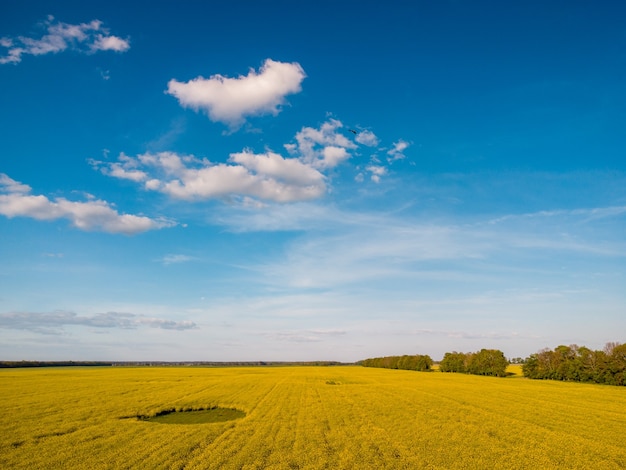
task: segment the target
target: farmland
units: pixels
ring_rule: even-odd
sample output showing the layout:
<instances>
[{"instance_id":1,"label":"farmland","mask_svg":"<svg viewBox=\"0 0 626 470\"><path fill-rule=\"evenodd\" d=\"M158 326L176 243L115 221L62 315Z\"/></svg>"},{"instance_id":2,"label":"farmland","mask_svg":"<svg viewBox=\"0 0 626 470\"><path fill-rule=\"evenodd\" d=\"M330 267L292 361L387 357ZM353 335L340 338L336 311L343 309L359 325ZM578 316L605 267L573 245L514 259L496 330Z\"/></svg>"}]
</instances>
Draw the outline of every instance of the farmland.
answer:
<instances>
[{"instance_id":1,"label":"farmland","mask_svg":"<svg viewBox=\"0 0 626 470\"><path fill-rule=\"evenodd\" d=\"M18 369L0 370L0 394L5 405L0 420L0 468L48 469L73 468L299 469L337 468L522 469L526 468L609 469L626 468L626 388L528 379L517 376L499 378L435 372L419 372L342 366L338 367L210 368L183 367ZM239 411L236 419L196 424L167 424L142 419L172 408L201 410L215 407Z\"/></svg>"}]
</instances>

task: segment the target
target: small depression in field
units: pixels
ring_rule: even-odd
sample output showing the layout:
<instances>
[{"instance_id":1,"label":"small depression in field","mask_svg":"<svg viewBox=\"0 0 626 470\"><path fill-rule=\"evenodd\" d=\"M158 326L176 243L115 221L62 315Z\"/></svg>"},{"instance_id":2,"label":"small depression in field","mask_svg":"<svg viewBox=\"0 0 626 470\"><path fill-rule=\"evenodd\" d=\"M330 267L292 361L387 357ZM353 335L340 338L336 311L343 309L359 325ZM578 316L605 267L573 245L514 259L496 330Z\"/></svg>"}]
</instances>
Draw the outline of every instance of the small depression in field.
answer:
<instances>
[{"instance_id":1,"label":"small depression in field","mask_svg":"<svg viewBox=\"0 0 626 470\"><path fill-rule=\"evenodd\" d=\"M146 421L164 424L194 424L215 423L229 421L239 419L245 417L245 412L235 409L217 407L203 410L179 411L168 411L160 412L155 416L143 419Z\"/></svg>"}]
</instances>

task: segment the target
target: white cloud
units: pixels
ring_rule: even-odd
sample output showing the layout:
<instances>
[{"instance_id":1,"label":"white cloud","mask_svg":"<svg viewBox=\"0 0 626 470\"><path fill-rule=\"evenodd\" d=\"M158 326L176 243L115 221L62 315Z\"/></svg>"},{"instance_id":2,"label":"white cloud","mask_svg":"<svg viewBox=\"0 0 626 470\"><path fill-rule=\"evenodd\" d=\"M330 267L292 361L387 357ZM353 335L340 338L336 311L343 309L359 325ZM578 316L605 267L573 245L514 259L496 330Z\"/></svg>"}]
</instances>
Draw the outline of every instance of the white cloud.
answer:
<instances>
[{"instance_id":1,"label":"white cloud","mask_svg":"<svg viewBox=\"0 0 626 470\"><path fill-rule=\"evenodd\" d=\"M127 156L122 152L118 158L119 162L108 163L89 158L88 162L96 169L100 169L103 174L121 179L127 179L136 182L141 182L147 180L147 174L144 172L136 169L138 164L135 160Z\"/></svg>"},{"instance_id":2,"label":"white cloud","mask_svg":"<svg viewBox=\"0 0 626 470\"><path fill-rule=\"evenodd\" d=\"M139 183L145 190L160 192L176 199L187 200L203 200L217 198L235 198L249 206L253 205L259 208L259 201L286 203L306 201L322 197L327 192L327 172L352 158L359 146L342 133L343 124L338 120L330 118L318 128L304 127L295 135L295 141L284 145L291 157L285 157L268 149L260 154L248 149L230 154L227 163L216 163L190 155L182 155L166 151L153 153L149 152L133 157L121 153L116 162L89 160L92 166L106 175ZM381 177L387 173L387 169L376 161L366 168L374 182L379 182ZM374 137L368 137L368 142L373 142Z\"/></svg>"},{"instance_id":3,"label":"white cloud","mask_svg":"<svg viewBox=\"0 0 626 470\"><path fill-rule=\"evenodd\" d=\"M253 116L269 114L276 115L280 112L280 106L284 104L286 95L297 93L301 91L301 83L306 76L304 71L298 63L285 63L267 59L258 73L251 69L247 76L240 76L236 78L229 78L218 74L207 78L201 77L185 82L180 82L174 79L169 81L167 93L176 97L182 106L205 111L212 121L224 123L235 129L241 126L247 116Z\"/></svg>"},{"instance_id":4,"label":"white cloud","mask_svg":"<svg viewBox=\"0 0 626 470\"><path fill-rule=\"evenodd\" d=\"M379 140L375 134L369 130L365 130L358 133L355 139L359 143L371 147L375 147L379 144Z\"/></svg>"},{"instance_id":5,"label":"white cloud","mask_svg":"<svg viewBox=\"0 0 626 470\"><path fill-rule=\"evenodd\" d=\"M31 187L25 184L23 184L12 179L5 174L0 173L0 190L5 192L22 194L23 193L28 193L31 191Z\"/></svg>"},{"instance_id":6,"label":"white cloud","mask_svg":"<svg viewBox=\"0 0 626 470\"><path fill-rule=\"evenodd\" d=\"M323 167L333 168L337 166L342 162L348 159L351 155L342 147L328 146L323 148L322 152L323 160L322 158Z\"/></svg>"},{"instance_id":7,"label":"white cloud","mask_svg":"<svg viewBox=\"0 0 626 470\"><path fill-rule=\"evenodd\" d=\"M284 146L292 155L296 155L305 163L319 169L333 168L351 156L348 150L356 149L358 146L339 131L344 126L341 122L335 119L330 119L317 129L310 127L304 127L295 135L296 144L288 144Z\"/></svg>"},{"instance_id":8,"label":"white cloud","mask_svg":"<svg viewBox=\"0 0 626 470\"><path fill-rule=\"evenodd\" d=\"M404 140L400 139L400 140L394 143L392 149L387 152L389 156L389 161L393 161L403 159L405 158L404 151L408 148L410 144Z\"/></svg>"},{"instance_id":9,"label":"white cloud","mask_svg":"<svg viewBox=\"0 0 626 470\"><path fill-rule=\"evenodd\" d=\"M147 153L133 159L122 154L119 162L111 163L96 162L104 173L119 178L131 179L130 174L137 178L136 182L144 182L145 189L164 193L176 199L197 200L225 197L252 197L257 199L282 203L307 200L321 197L326 191L325 178L320 172L296 159L289 159L269 151L263 154L255 154L249 151L230 154L230 164L219 163L214 164L205 159L201 160L191 156L181 156L173 152ZM141 165L146 171L136 169Z\"/></svg>"},{"instance_id":10,"label":"white cloud","mask_svg":"<svg viewBox=\"0 0 626 470\"><path fill-rule=\"evenodd\" d=\"M269 151L264 154L257 155L247 151L231 154L230 160L258 173L265 175L291 183L306 186L312 185L316 186L323 182L323 175L316 170L296 159L286 159L279 155Z\"/></svg>"},{"instance_id":11,"label":"white cloud","mask_svg":"<svg viewBox=\"0 0 626 470\"><path fill-rule=\"evenodd\" d=\"M21 62L23 55L42 55L61 52L68 49L84 52L95 52L101 50L112 50L118 52L126 52L130 47L129 40L110 35L108 29L104 28L101 21L97 20L76 25L59 22L55 22L53 16L49 16L43 25L47 33L40 38L32 38L21 36L14 38L0 38L0 47L7 49L7 55L0 57L0 64L17 63Z\"/></svg>"},{"instance_id":12,"label":"white cloud","mask_svg":"<svg viewBox=\"0 0 626 470\"><path fill-rule=\"evenodd\" d=\"M365 169L371 173L371 180L375 182L375 183L379 183L380 181L381 176L383 176L388 173L387 172L387 168L383 166L379 165L370 165Z\"/></svg>"},{"instance_id":13,"label":"white cloud","mask_svg":"<svg viewBox=\"0 0 626 470\"><path fill-rule=\"evenodd\" d=\"M91 50L96 51L103 50L101 51L111 50L117 52L123 52L127 51L130 47L129 41L120 38L115 36L106 36L99 34L96 38L95 42L91 46Z\"/></svg>"},{"instance_id":14,"label":"white cloud","mask_svg":"<svg viewBox=\"0 0 626 470\"><path fill-rule=\"evenodd\" d=\"M170 330L185 330L198 328L194 322L188 321L176 321L129 313L111 312L101 313L90 316L80 316L73 312L63 311L57 311L49 313L23 312L12 312L0 314L0 328L10 329L27 330L43 333L52 334L62 332L64 326L83 326L95 328L105 328L134 329L142 327L158 328Z\"/></svg>"},{"instance_id":15,"label":"white cloud","mask_svg":"<svg viewBox=\"0 0 626 470\"><path fill-rule=\"evenodd\" d=\"M127 214L120 214L105 201L99 200L89 200L85 202L76 202L61 198L51 200L42 195L30 195L31 188L12 179L4 174L0 174L0 214L10 218L17 217L28 217L40 220L55 220L64 218L70 220L73 226L79 229L87 231L100 231L130 235L150 230L174 226L174 222L164 219L152 219L147 217Z\"/></svg>"}]
</instances>

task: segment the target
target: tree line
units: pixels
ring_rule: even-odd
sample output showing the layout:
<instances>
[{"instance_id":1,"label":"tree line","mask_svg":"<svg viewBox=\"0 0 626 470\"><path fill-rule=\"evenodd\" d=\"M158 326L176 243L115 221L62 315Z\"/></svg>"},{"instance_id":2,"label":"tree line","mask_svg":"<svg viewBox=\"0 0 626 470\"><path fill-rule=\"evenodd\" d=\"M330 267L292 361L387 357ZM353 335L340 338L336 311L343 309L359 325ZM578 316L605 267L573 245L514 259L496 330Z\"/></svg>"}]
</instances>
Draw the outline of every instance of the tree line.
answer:
<instances>
[{"instance_id":1,"label":"tree line","mask_svg":"<svg viewBox=\"0 0 626 470\"><path fill-rule=\"evenodd\" d=\"M522 367L524 376L533 379L547 379L568 381L587 382L612 385L626 386L626 344L612 342L607 344L602 351L592 350L584 346L573 345L567 346L561 345L552 350L546 348L528 357Z\"/></svg>"},{"instance_id":2,"label":"tree line","mask_svg":"<svg viewBox=\"0 0 626 470\"><path fill-rule=\"evenodd\" d=\"M439 365L439 370L443 372L452 372L501 377L506 376L506 369L509 363L502 351L493 349L481 349L480 351L472 353L452 352L446 352L443 358Z\"/></svg>"},{"instance_id":3,"label":"tree line","mask_svg":"<svg viewBox=\"0 0 626 470\"><path fill-rule=\"evenodd\" d=\"M509 362L505 357L503 352L498 350L484 349L474 353L447 352L439 365L440 372L454 372L503 377L506 375L506 368ZM434 363L430 356L426 355L404 355L402 356L388 356L366 359L358 363L363 366L370 367L423 371L431 371Z\"/></svg>"},{"instance_id":4,"label":"tree line","mask_svg":"<svg viewBox=\"0 0 626 470\"><path fill-rule=\"evenodd\" d=\"M407 370L428 371L432 370L433 360L427 355L405 355L401 356L389 356L366 359L360 362L361 365L367 367L372 367Z\"/></svg>"},{"instance_id":5,"label":"tree line","mask_svg":"<svg viewBox=\"0 0 626 470\"><path fill-rule=\"evenodd\" d=\"M38 367L68 367L75 366L79 367L94 366L110 366L114 363L105 361L31 361L23 360L21 361L0 361L0 368L15 368Z\"/></svg>"}]
</instances>

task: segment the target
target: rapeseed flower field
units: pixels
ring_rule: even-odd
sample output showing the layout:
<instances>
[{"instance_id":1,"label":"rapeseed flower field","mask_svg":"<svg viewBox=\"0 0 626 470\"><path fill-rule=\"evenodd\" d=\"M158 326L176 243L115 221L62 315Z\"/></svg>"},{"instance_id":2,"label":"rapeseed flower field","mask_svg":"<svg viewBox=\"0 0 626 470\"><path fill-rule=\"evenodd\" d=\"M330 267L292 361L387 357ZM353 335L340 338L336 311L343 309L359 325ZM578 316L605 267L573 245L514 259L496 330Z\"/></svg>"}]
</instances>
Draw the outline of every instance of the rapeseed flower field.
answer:
<instances>
[{"instance_id":1,"label":"rapeseed flower field","mask_svg":"<svg viewBox=\"0 0 626 470\"><path fill-rule=\"evenodd\" d=\"M419 372L344 366L331 367L217 368L176 367L19 369L0 370L0 392L5 406L0 417L0 469L455 469L626 469L626 388L585 384L530 380L515 376L499 378L436 372ZM238 419L200 424L165 424L137 418L153 416L170 409L207 409L216 407L239 410Z\"/></svg>"}]
</instances>

